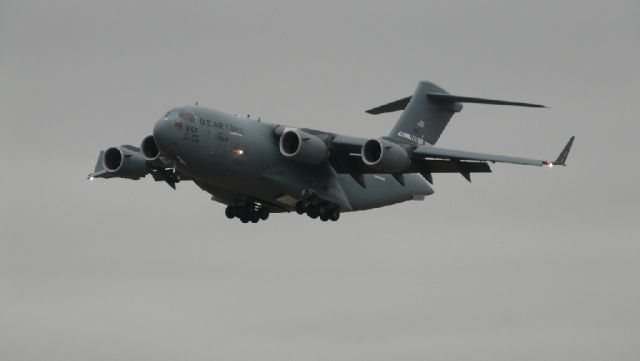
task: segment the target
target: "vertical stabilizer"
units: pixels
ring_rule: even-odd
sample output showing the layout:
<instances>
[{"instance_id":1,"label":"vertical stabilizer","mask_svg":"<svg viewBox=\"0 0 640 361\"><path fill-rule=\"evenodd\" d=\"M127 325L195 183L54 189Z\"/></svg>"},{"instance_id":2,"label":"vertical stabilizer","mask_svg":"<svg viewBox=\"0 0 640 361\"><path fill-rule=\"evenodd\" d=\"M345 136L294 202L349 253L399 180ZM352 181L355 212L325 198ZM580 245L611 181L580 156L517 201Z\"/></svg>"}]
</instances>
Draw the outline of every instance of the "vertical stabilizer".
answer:
<instances>
[{"instance_id":1,"label":"vertical stabilizer","mask_svg":"<svg viewBox=\"0 0 640 361\"><path fill-rule=\"evenodd\" d=\"M448 123L454 113L459 112L462 108L462 104L455 102L440 102L427 97L428 93L448 94L445 90L433 83L426 81L421 81L418 85L413 96L410 99L399 119L389 135L391 138L420 145L428 143L435 144L444 130Z\"/></svg>"},{"instance_id":2,"label":"vertical stabilizer","mask_svg":"<svg viewBox=\"0 0 640 361\"><path fill-rule=\"evenodd\" d=\"M388 137L402 142L420 145L429 144L434 145L437 141L447 125L453 114L462 110L462 103L471 103L516 106L538 108L545 108L544 105L529 103L452 95L437 85L427 81L421 81L418 85L413 96L407 97L367 110L368 114L378 114L404 110Z\"/></svg>"}]
</instances>

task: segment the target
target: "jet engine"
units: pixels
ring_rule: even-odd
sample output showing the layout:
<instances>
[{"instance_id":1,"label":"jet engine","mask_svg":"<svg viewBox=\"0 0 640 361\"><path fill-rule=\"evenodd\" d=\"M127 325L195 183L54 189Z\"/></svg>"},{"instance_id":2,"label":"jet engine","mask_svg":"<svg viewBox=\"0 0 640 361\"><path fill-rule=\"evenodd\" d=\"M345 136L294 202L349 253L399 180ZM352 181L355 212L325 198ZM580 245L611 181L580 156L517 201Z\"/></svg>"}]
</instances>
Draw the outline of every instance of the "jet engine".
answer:
<instances>
[{"instance_id":1,"label":"jet engine","mask_svg":"<svg viewBox=\"0 0 640 361\"><path fill-rule=\"evenodd\" d=\"M126 178L135 180L145 176L148 172L146 161L140 153L134 150L122 146L120 147L111 147L104 151L102 162L104 169L113 176L116 177Z\"/></svg>"},{"instance_id":2,"label":"jet engine","mask_svg":"<svg viewBox=\"0 0 640 361\"><path fill-rule=\"evenodd\" d=\"M149 161L153 161L157 160L160 156L160 152L155 141L153 135L148 135L150 136L145 137L142 142L140 146L140 151L145 160Z\"/></svg>"},{"instance_id":3,"label":"jet engine","mask_svg":"<svg viewBox=\"0 0 640 361\"><path fill-rule=\"evenodd\" d=\"M282 134L279 141L279 148L282 155L288 158L299 162L317 164L327 160L329 157L329 153L325 142L316 136L297 129L287 129Z\"/></svg>"},{"instance_id":4,"label":"jet engine","mask_svg":"<svg viewBox=\"0 0 640 361\"><path fill-rule=\"evenodd\" d=\"M406 169L410 164L410 160L409 156L403 147L395 143L382 139L369 139L362 145L361 154L363 160L366 165L381 172L390 173L400 173Z\"/></svg>"}]
</instances>

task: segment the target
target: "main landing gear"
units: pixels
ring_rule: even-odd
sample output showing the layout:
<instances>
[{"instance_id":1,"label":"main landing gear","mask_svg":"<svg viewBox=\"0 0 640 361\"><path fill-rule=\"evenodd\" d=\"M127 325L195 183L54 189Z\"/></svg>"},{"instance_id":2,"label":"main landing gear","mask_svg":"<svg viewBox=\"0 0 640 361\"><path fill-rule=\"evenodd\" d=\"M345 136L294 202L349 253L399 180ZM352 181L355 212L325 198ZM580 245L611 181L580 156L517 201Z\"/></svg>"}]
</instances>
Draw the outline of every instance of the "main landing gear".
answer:
<instances>
[{"instance_id":1,"label":"main landing gear","mask_svg":"<svg viewBox=\"0 0 640 361\"><path fill-rule=\"evenodd\" d=\"M247 205L227 206L225 212L226 217L230 219L237 218L243 223L247 223L249 222L256 223L261 220L265 220L268 219L270 212L269 208L263 206L255 203L245 204Z\"/></svg>"},{"instance_id":2,"label":"main landing gear","mask_svg":"<svg viewBox=\"0 0 640 361\"><path fill-rule=\"evenodd\" d=\"M326 202L317 204L311 203L307 203L302 201L298 201L295 205L295 212L301 215L306 213L310 218L314 219L319 218L323 221L337 221L340 217L340 211L338 207L332 204Z\"/></svg>"}]
</instances>

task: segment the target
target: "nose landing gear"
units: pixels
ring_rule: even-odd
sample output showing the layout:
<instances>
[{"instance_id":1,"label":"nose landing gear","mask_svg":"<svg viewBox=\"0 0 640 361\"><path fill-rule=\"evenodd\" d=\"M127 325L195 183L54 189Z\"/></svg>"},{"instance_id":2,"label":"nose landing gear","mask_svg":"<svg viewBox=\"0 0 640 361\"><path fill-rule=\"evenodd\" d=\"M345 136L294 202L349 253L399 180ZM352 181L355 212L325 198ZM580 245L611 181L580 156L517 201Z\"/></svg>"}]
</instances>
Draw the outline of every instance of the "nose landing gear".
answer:
<instances>
[{"instance_id":1,"label":"nose landing gear","mask_svg":"<svg viewBox=\"0 0 640 361\"><path fill-rule=\"evenodd\" d=\"M237 218L243 223L249 223L247 222L256 223L261 220L265 220L269 218L270 212L269 208L253 202L248 204L242 205L231 205L226 207L225 212L226 217L230 219Z\"/></svg>"}]
</instances>

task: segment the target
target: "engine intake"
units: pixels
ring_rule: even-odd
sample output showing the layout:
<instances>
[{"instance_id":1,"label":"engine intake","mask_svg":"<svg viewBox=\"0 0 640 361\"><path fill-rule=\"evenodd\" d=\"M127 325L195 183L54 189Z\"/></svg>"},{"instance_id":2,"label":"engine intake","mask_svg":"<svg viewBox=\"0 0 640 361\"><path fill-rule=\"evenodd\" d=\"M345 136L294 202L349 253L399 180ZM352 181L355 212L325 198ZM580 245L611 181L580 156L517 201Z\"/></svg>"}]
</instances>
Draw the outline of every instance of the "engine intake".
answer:
<instances>
[{"instance_id":1,"label":"engine intake","mask_svg":"<svg viewBox=\"0 0 640 361\"><path fill-rule=\"evenodd\" d=\"M157 160L160 156L160 152L154 139L153 135L148 135L150 136L145 137L142 142L140 146L141 152L145 160L150 161Z\"/></svg>"},{"instance_id":2,"label":"engine intake","mask_svg":"<svg viewBox=\"0 0 640 361\"><path fill-rule=\"evenodd\" d=\"M102 164L105 170L115 177L118 177L132 179L138 179L145 176L148 172L146 161L140 153L124 147L111 147L106 150L103 155Z\"/></svg>"},{"instance_id":3,"label":"engine intake","mask_svg":"<svg viewBox=\"0 0 640 361\"><path fill-rule=\"evenodd\" d=\"M382 139L369 139L363 144L361 151L361 155L364 163L368 166L379 171L387 173L400 173L407 169L411 163L409 156L403 147L395 143Z\"/></svg>"},{"instance_id":4,"label":"engine intake","mask_svg":"<svg viewBox=\"0 0 640 361\"><path fill-rule=\"evenodd\" d=\"M296 161L305 163L316 164L326 161L329 157L329 153L326 145L323 140L313 135L297 129L287 129L282 134L279 141L279 146L281 154L286 157Z\"/></svg>"}]
</instances>

